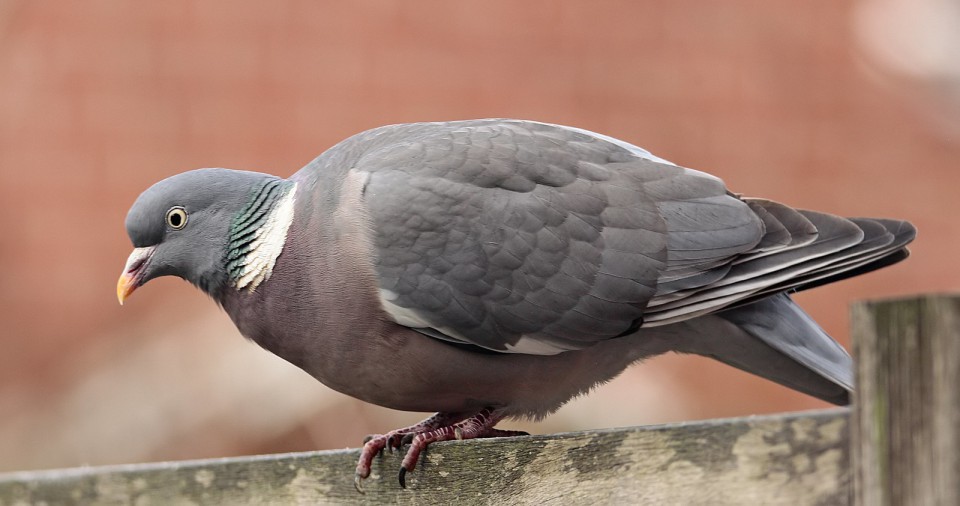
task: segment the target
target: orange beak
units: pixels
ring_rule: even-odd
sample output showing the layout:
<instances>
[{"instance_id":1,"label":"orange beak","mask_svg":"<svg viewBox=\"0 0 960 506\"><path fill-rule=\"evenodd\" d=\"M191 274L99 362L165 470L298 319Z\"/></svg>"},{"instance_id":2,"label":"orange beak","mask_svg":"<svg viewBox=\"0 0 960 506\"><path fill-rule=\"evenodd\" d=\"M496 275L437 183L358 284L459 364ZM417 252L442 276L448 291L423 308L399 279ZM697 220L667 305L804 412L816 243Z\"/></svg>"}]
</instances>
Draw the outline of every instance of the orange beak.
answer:
<instances>
[{"instance_id":1,"label":"orange beak","mask_svg":"<svg viewBox=\"0 0 960 506\"><path fill-rule=\"evenodd\" d=\"M155 248L153 247L145 247L141 248L136 248L129 256L123 271L117 283L117 295L119 303L122 305L128 296L134 292L143 282L145 267Z\"/></svg>"}]
</instances>

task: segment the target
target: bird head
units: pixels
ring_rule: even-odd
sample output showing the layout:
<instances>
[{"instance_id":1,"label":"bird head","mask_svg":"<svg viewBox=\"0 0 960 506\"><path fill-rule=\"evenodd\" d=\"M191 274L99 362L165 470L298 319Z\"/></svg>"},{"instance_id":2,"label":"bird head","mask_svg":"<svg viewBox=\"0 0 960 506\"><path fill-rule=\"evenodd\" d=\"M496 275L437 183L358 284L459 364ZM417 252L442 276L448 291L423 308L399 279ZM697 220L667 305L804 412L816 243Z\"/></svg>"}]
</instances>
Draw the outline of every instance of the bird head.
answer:
<instances>
[{"instance_id":1,"label":"bird head","mask_svg":"<svg viewBox=\"0 0 960 506\"><path fill-rule=\"evenodd\" d=\"M224 169L198 169L173 176L156 183L141 194L128 212L125 223L127 232L135 248L129 257L117 285L117 295L121 304L135 290L153 278L170 275L187 280L216 299L230 280L227 257L231 236L231 229L237 226L238 218L255 203L260 189L271 181L284 181L268 174ZM263 198L259 204L264 207Z\"/></svg>"}]
</instances>

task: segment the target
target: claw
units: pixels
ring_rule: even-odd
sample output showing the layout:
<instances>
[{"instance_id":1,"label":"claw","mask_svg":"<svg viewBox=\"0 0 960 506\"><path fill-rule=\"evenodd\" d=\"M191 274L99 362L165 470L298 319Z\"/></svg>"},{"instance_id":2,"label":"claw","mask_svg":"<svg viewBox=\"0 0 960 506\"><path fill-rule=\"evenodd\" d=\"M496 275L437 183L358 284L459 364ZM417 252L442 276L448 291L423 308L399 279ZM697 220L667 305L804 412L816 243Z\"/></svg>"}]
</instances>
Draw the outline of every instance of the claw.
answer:
<instances>
[{"instance_id":1,"label":"claw","mask_svg":"<svg viewBox=\"0 0 960 506\"><path fill-rule=\"evenodd\" d=\"M375 436L373 435L366 435L363 440L363 444L365 444L373 439L374 439Z\"/></svg>"},{"instance_id":2,"label":"claw","mask_svg":"<svg viewBox=\"0 0 960 506\"><path fill-rule=\"evenodd\" d=\"M394 449L403 449L404 445L409 445L399 471L398 480L401 487L406 489L406 475L414 470L421 453L432 443L443 441L491 437L504 437L525 434L517 431L501 430L495 428L496 423L502 419L503 415L490 406L471 416L461 413L438 413L416 425L392 431L384 435L367 436L361 452L354 481L355 487L359 493L364 493L362 482L370 473L372 460L378 453L382 456L385 447L392 453Z\"/></svg>"}]
</instances>

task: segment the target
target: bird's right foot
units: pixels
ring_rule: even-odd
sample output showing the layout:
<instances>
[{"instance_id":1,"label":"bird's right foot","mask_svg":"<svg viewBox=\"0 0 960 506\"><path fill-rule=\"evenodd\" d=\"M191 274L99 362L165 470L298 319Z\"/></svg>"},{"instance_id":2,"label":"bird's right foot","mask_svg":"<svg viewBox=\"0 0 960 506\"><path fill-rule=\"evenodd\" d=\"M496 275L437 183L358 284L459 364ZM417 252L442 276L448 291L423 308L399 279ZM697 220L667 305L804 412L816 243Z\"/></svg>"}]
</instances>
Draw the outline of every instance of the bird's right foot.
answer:
<instances>
[{"instance_id":1,"label":"bird's right foot","mask_svg":"<svg viewBox=\"0 0 960 506\"><path fill-rule=\"evenodd\" d=\"M371 467L374 456L381 454L385 448L392 452L394 448L398 449L405 444L409 444L417 434L431 431L443 426L450 425L460 421L469 416L464 414L446 413L440 412L412 426L394 430L387 433L367 436L364 441L356 471L354 484L359 493L363 493L362 480L367 478L371 471Z\"/></svg>"},{"instance_id":2,"label":"bird's right foot","mask_svg":"<svg viewBox=\"0 0 960 506\"><path fill-rule=\"evenodd\" d=\"M401 487L406 487L406 474L414 469L421 453L429 444L441 441L496 437L509 437L528 434L524 432L501 430L494 427L504 416L488 406L474 415L459 413L438 413L418 424L381 435L369 436L362 449L355 476L355 486L360 493L364 493L361 481L369 476L373 457L388 447L391 451L404 445L410 445L403 459L398 477Z\"/></svg>"}]
</instances>

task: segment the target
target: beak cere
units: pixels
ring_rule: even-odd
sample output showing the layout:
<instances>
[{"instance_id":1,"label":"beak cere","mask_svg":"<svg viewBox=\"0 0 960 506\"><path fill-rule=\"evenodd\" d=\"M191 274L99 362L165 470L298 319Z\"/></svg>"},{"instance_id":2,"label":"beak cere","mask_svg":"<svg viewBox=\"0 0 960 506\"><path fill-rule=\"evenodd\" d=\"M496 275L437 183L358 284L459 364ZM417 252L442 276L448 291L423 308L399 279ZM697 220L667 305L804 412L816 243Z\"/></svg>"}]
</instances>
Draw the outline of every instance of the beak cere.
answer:
<instances>
[{"instance_id":1,"label":"beak cere","mask_svg":"<svg viewBox=\"0 0 960 506\"><path fill-rule=\"evenodd\" d=\"M154 251L154 247L135 248L128 258L126 264L117 284L117 296L120 304L122 305L127 297L141 285L144 276L145 268Z\"/></svg>"}]
</instances>

